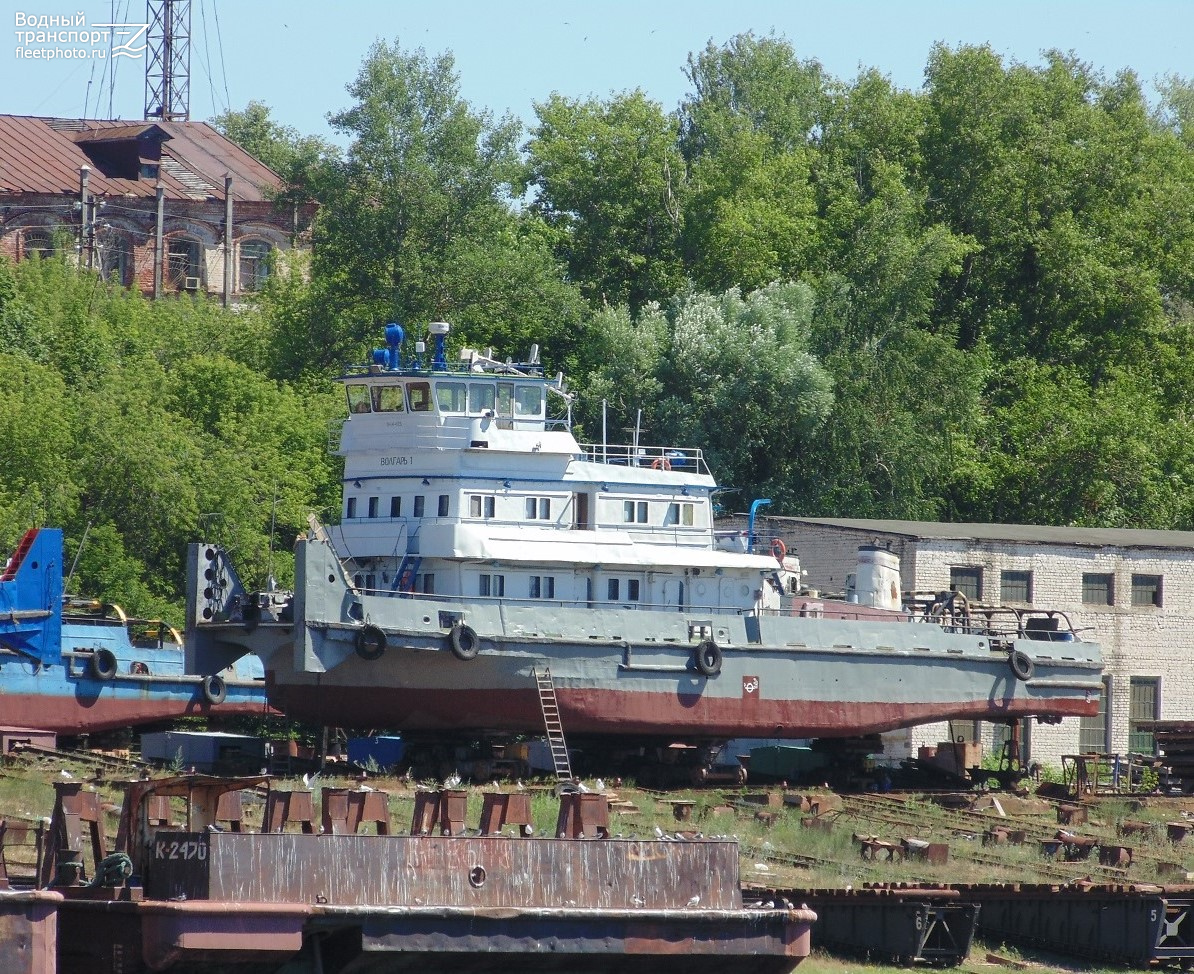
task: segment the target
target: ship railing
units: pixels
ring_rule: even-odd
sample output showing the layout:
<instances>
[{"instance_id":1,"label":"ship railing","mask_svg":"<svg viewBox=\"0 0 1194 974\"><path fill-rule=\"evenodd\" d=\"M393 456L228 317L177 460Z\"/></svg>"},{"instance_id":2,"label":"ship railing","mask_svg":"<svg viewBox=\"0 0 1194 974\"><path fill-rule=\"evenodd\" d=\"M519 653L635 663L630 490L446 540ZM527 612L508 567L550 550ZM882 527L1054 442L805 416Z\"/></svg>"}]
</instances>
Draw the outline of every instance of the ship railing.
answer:
<instances>
[{"instance_id":1,"label":"ship railing","mask_svg":"<svg viewBox=\"0 0 1194 974\"><path fill-rule=\"evenodd\" d=\"M334 454L339 451L341 444L342 433L344 425L347 421L347 417L340 417L329 420L327 428L327 451Z\"/></svg>"},{"instance_id":2,"label":"ship railing","mask_svg":"<svg viewBox=\"0 0 1194 974\"><path fill-rule=\"evenodd\" d=\"M1061 610L972 603L960 592L938 592L934 593L905 593L904 601L911 615L917 620L941 625L949 630L961 633L1008 639L1026 639L1057 642L1071 642L1079 639L1078 629L1073 624L1067 613Z\"/></svg>"},{"instance_id":3,"label":"ship railing","mask_svg":"<svg viewBox=\"0 0 1194 974\"><path fill-rule=\"evenodd\" d=\"M580 444L582 459L590 462L621 466L642 467L709 474L709 470L705 462L702 449L670 446L638 446L627 444Z\"/></svg>"},{"instance_id":4,"label":"ship railing","mask_svg":"<svg viewBox=\"0 0 1194 974\"><path fill-rule=\"evenodd\" d=\"M641 611L661 611L673 613L724 615L730 614L749 615L757 614L754 609L687 603L683 606L643 601L608 601L604 599L523 597L506 595L494 596L467 595L397 591L388 587L382 588L360 586L355 590L364 595L418 600L456 605L472 605L481 604L497 606L528 607L543 608L547 607L585 609L621 609Z\"/></svg>"}]
</instances>

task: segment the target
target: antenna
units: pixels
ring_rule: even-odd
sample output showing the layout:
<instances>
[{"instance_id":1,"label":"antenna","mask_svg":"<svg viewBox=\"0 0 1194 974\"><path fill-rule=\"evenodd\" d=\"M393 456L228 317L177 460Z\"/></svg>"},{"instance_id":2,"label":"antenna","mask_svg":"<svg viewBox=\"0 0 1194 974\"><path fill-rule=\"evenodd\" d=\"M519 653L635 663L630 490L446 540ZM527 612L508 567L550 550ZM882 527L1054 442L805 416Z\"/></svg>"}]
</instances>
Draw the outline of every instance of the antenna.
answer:
<instances>
[{"instance_id":1,"label":"antenna","mask_svg":"<svg viewBox=\"0 0 1194 974\"><path fill-rule=\"evenodd\" d=\"M191 0L147 0L147 21L149 25L147 39L145 118L166 121L187 121L189 117L190 46L191 28Z\"/></svg>"}]
</instances>

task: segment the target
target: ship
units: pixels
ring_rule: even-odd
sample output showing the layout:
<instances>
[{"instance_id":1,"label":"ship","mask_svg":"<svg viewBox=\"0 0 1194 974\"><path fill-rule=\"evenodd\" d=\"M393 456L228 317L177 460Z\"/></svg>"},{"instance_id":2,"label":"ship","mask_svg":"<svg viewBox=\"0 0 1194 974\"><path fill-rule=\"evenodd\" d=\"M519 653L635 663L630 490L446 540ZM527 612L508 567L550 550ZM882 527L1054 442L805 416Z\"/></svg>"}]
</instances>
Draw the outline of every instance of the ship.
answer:
<instances>
[{"instance_id":1,"label":"ship","mask_svg":"<svg viewBox=\"0 0 1194 974\"><path fill-rule=\"evenodd\" d=\"M27 530L0 572L0 712L6 725L38 729L72 737L167 721L182 717L267 713L262 663L255 657L245 657L230 666L204 673L186 671L186 653L179 631L164 621L131 618L114 604L64 595L62 531L54 527Z\"/></svg>"},{"instance_id":2,"label":"ship","mask_svg":"<svg viewBox=\"0 0 1194 974\"><path fill-rule=\"evenodd\" d=\"M190 668L209 671L251 652L263 661L271 700L291 718L331 725L399 729L405 737L541 734L555 720L571 743L618 740L630 748L669 744L699 747L735 738L846 738L950 719L1014 721L1096 715L1102 675L1100 647L1076 633L1063 612L970 606L959 592L903 594L896 555L874 547L861 549L852 591L836 601L806 590L798 559L782 540L755 537L753 512L749 531L723 534L715 522L716 482L700 448L642 443L579 442L573 434L573 402L561 375L547 376L534 347L524 363L465 348L449 362L446 322L433 322L410 351L401 325L386 326L386 346L339 376L347 413L331 428L330 448L343 457L343 501L338 525L312 524L296 543L294 592L252 591L226 551L212 543L191 544L188 560L187 635Z\"/></svg>"}]
</instances>

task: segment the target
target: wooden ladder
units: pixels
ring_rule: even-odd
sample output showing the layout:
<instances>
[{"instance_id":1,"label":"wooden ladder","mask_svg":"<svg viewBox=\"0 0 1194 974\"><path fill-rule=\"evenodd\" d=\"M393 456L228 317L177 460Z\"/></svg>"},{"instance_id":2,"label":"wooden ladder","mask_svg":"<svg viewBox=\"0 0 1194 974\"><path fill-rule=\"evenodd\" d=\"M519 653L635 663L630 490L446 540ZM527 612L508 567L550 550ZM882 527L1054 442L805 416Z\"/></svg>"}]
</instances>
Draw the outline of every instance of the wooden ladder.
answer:
<instances>
[{"instance_id":1,"label":"wooden ladder","mask_svg":"<svg viewBox=\"0 0 1194 974\"><path fill-rule=\"evenodd\" d=\"M559 711L555 687L549 668L545 668L542 674L534 667L533 673L536 680L540 705L558 786L572 788L575 784Z\"/></svg>"}]
</instances>

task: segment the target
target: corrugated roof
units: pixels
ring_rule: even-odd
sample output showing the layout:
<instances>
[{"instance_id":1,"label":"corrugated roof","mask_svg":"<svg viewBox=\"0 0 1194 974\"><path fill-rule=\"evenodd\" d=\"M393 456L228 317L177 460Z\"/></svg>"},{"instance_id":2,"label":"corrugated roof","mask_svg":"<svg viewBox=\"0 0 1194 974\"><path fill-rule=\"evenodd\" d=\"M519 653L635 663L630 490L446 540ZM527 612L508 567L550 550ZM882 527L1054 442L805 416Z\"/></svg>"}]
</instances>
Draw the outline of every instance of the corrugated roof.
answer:
<instances>
[{"instance_id":1,"label":"corrugated roof","mask_svg":"<svg viewBox=\"0 0 1194 974\"><path fill-rule=\"evenodd\" d=\"M224 173L233 176L232 198L238 202L257 202L269 199L263 189L281 189L282 183L278 175L204 122L175 122L131 123L126 120L56 119L28 116L0 115L0 193L78 194L80 166L89 165L91 192L103 196L154 197L157 180L109 178L99 171L79 143L89 136L100 138L134 138L156 126L164 132L160 178L167 199L187 200L223 197Z\"/></svg>"},{"instance_id":2,"label":"corrugated roof","mask_svg":"<svg viewBox=\"0 0 1194 974\"><path fill-rule=\"evenodd\" d=\"M1102 547L1183 549L1194 549L1194 531L1171 531L1140 529L1093 528L1008 524L962 523L958 524L900 520L782 517L765 515L765 520L847 528L867 532L902 535L909 538L930 540L987 541L1018 543L1044 543Z\"/></svg>"}]
</instances>

